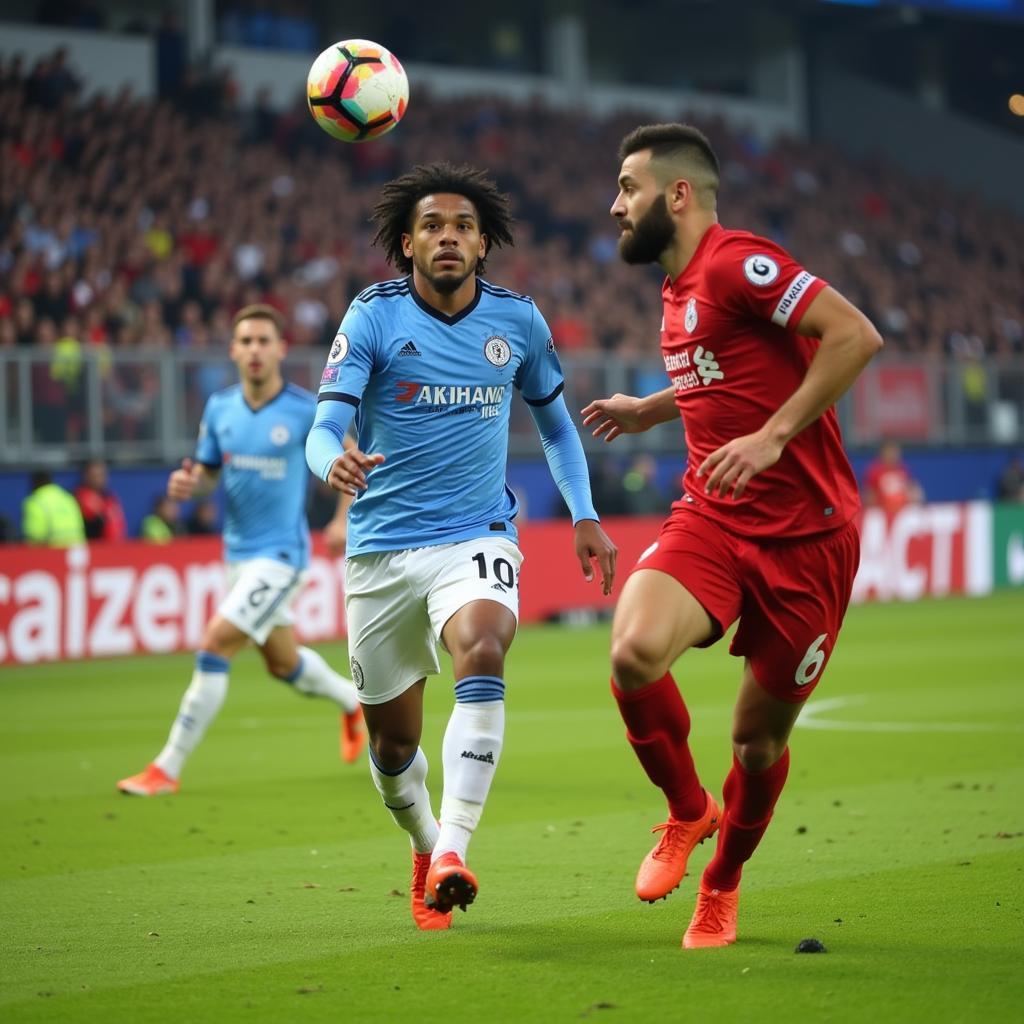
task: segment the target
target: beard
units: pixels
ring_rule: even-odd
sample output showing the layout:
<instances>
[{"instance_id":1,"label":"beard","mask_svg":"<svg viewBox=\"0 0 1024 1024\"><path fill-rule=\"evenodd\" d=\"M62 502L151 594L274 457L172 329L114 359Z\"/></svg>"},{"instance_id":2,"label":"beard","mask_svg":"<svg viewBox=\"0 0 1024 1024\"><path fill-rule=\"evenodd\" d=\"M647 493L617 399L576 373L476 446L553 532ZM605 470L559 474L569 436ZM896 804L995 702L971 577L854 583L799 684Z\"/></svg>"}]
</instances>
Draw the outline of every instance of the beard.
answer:
<instances>
[{"instance_id":1,"label":"beard","mask_svg":"<svg viewBox=\"0 0 1024 1024\"><path fill-rule=\"evenodd\" d=\"M420 274L439 295L452 295L466 280L476 272L478 262L475 258L471 261L465 259L461 270L445 270L439 272L435 270L432 262L414 258L414 263Z\"/></svg>"},{"instance_id":2,"label":"beard","mask_svg":"<svg viewBox=\"0 0 1024 1024\"><path fill-rule=\"evenodd\" d=\"M675 233L675 225L667 210L667 203L664 195L659 195L644 214L633 226L630 234L621 234L618 243L619 254L627 264L644 264L656 262L671 242Z\"/></svg>"}]
</instances>

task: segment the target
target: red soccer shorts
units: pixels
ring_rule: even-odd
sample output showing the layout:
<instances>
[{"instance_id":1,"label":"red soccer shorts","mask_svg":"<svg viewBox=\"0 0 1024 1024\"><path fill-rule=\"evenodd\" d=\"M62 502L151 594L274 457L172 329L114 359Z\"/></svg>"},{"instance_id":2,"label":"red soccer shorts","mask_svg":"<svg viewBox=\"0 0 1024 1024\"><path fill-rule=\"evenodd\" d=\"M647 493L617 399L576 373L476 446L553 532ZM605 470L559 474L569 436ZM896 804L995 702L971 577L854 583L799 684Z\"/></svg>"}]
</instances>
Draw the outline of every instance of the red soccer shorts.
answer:
<instances>
[{"instance_id":1,"label":"red soccer shorts","mask_svg":"<svg viewBox=\"0 0 1024 1024\"><path fill-rule=\"evenodd\" d=\"M731 534L710 520L683 507L673 512L663 526L657 542L639 559L634 569L657 569L677 579L703 606L718 627L714 638L703 647L715 642L738 617L741 622L729 648L733 655L749 658L756 679L765 690L782 701L802 703L816 687L828 662L845 615L859 561L859 534L854 520L830 533L788 540L757 541Z\"/></svg>"}]
</instances>

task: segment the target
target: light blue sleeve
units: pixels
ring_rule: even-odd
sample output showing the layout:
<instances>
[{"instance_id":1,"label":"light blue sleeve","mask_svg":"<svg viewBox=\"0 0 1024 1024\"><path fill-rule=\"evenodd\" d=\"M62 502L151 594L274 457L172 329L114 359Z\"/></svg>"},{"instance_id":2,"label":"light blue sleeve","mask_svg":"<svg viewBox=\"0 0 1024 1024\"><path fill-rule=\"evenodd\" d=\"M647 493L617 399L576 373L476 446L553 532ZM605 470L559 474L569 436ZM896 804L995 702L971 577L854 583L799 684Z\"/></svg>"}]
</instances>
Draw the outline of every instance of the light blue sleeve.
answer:
<instances>
[{"instance_id":1,"label":"light blue sleeve","mask_svg":"<svg viewBox=\"0 0 1024 1024\"><path fill-rule=\"evenodd\" d=\"M528 330L528 339L525 357L517 373L516 383L525 401L532 407L551 401L560 394L564 384L564 376L556 353L550 328L537 307L531 303L530 308L532 315Z\"/></svg>"},{"instance_id":2,"label":"light blue sleeve","mask_svg":"<svg viewBox=\"0 0 1024 1024\"><path fill-rule=\"evenodd\" d=\"M306 460L311 472L325 481L334 462L344 451L343 440L354 417L369 379L374 370L379 332L370 305L356 300L350 306L333 341L321 380L316 414L306 442Z\"/></svg>"},{"instance_id":3,"label":"light blue sleeve","mask_svg":"<svg viewBox=\"0 0 1024 1024\"><path fill-rule=\"evenodd\" d=\"M327 400L319 402L313 424L307 437L305 447L306 461L312 473L322 480L326 480L334 461L344 453L343 440L355 414L356 406L345 401L335 401Z\"/></svg>"},{"instance_id":4,"label":"light blue sleeve","mask_svg":"<svg viewBox=\"0 0 1024 1024\"><path fill-rule=\"evenodd\" d=\"M212 395L207 400L200 425L195 452L195 460L200 463L211 468L219 469L222 465L222 455L216 433L214 407L216 399L216 395Z\"/></svg>"},{"instance_id":5,"label":"light blue sleeve","mask_svg":"<svg viewBox=\"0 0 1024 1024\"><path fill-rule=\"evenodd\" d=\"M569 414L563 397L559 395L543 405L531 405L530 409L539 432L545 457L553 478L561 493L571 514L574 525L583 520L600 521L592 502L588 468L581 441Z\"/></svg>"}]
</instances>

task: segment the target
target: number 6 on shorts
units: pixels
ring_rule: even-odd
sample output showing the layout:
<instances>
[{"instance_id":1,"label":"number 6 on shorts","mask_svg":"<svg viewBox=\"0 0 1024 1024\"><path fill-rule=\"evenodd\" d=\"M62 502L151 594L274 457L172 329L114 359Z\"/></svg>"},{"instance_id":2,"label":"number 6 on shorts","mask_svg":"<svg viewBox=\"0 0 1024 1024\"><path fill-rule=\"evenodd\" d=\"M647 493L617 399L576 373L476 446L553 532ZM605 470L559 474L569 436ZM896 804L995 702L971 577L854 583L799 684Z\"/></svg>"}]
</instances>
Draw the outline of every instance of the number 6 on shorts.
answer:
<instances>
[{"instance_id":1,"label":"number 6 on shorts","mask_svg":"<svg viewBox=\"0 0 1024 1024\"><path fill-rule=\"evenodd\" d=\"M822 647L828 638L828 633L823 633L816 638L807 650L802 660L795 670L794 683L798 689L811 684L817 678L823 667L826 658L826 654Z\"/></svg>"}]
</instances>

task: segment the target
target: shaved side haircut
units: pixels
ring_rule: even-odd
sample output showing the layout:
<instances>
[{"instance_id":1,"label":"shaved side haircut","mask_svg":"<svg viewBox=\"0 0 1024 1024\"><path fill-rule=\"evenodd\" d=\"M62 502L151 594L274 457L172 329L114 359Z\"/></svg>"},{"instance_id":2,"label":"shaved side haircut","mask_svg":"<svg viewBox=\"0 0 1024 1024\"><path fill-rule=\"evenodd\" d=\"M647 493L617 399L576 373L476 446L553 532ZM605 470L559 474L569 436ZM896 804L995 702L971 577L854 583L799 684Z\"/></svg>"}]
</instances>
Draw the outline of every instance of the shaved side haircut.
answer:
<instances>
[{"instance_id":1,"label":"shaved side haircut","mask_svg":"<svg viewBox=\"0 0 1024 1024\"><path fill-rule=\"evenodd\" d=\"M695 127L676 123L639 126L622 139L619 149L619 161L639 151L650 150L652 155L650 167L660 187L677 178L684 178L690 182L701 206L712 209L716 206L720 177L718 160L706 136Z\"/></svg>"}]
</instances>

